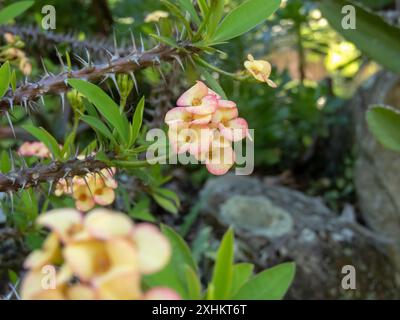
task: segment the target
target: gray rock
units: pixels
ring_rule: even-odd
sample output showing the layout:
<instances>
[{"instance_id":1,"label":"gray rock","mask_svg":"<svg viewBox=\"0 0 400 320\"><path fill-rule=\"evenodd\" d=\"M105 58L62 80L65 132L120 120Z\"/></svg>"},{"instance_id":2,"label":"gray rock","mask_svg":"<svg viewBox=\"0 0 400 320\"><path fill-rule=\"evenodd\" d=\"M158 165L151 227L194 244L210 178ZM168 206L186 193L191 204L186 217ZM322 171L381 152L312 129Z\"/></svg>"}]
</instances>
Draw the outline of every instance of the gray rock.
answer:
<instances>
[{"instance_id":1,"label":"gray rock","mask_svg":"<svg viewBox=\"0 0 400 320\"><path fill-rule=\"evenodd\" d=\"M393 247L391 241L379 236L356 223L349 212L339 216L326 207L320 199L309 197L299 192L275 185L270 185L252 177L229 175L208 180L202 192L203 202L201 210L205 223L212 226L215 231L215 239L219 239L228 226L234 226L237 243L236 257L240 260L254 263L258 271L285 261L295 261L297 265L296 279L287 296L290 299L334 299L367 298L372 299L385 298L389 299L400 298L396 269L389 256ZM342 288L341 283L343 276L341 268L346 265L353 265L356 270L357 290L346 290Z\"/></svg>"},{"instance_id":2,"label":"gray rock","mask_svg":"<svg viewBox=\"0 0 400 320\"><path fill-rule=\"evenodd\" d=\"M357 150L357 157L355 169L355 183L361 211L363 217L369 226L380 233L391 237L400 243L400 154L386 149L373 137L367 127L365 116L370 105L377 104L387 104L400 109L400 78L387 72L383 72L373 79L368 87L363 89L354 99L351 104L354 111L355 143Z\"/></svg>"}]
</instances>

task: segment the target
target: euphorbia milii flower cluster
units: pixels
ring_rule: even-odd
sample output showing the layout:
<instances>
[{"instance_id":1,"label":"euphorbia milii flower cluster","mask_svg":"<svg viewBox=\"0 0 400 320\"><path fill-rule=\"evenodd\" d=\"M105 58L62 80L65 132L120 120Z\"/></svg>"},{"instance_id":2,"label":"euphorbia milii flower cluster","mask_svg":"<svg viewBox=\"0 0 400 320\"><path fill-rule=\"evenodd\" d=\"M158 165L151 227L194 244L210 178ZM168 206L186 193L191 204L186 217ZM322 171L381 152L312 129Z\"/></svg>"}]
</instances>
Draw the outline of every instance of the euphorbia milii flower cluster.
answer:
<instances>
[{"instance_id":1,"label":"euphorbia milii flower cluster","mask_svg":"<svg viewBox=\"0 0 400 320\"><path fill-rule=\"evenodd\" d=\"M125 214L102 209L96 209L85 215L73 209L56 209L40 216L37 221L39 225L47 228L51 231L40 250L33 251L25 261L24 266L29 270L22 283L21 292L21 299L65 299L69 300L120 299L179 299L179 295L169 288L157 287L144 292L141 283L142 275L156 273L165 267L171 257L171 247L166 237L154 225L147 223L134 225L131 219ZM42 271L50 269L54 270L53 274Z\"/></svg>"},{"instance_id":2,"label":"euphorbia milii flower cluster","mask_svg":"<svg viewBox=\"0 0 400 320\"><path fill-rule=\"evenodd\" d=\"M238 117L238 110L235 102L223 99L216 93L210 89L202 81L197 81L197 83L180 97L177 102L177 107L173 108L166 114L165 121L169 127L168 136L174 152L179 154L188 152L198 160L205 164L209 172L215 175L223 175L232 167L235 161L235 155L232 147L232 143L244 139L248 134L248 123L242 118Z\"/></svg>"},{"instance_id":3,"label":"euphorbia milii flower cluster","mask_svg":"<svg viewBox=\"0 0 400 320\"><path fill-rule=\"evenodd\" d=\"M35 156L41 158L48 158L52 155L51 154L49 150L46 145L45 145L41 142L25 142L20 146L18 150L18 154L22 156L28 156L26 157Z\"/></svg>"},{"instance_id":4,"label":"euphorbia milii flower cluster","mask_svg":"<svg viewBox=\"0 0 400 320\"><path fill-rule=\"evenodd\" d=\"M72 196L75 200L75 205L77 209L84 212L92 209L97 204L101 206L106 206L112 204L115 199L115 190L118 186L117 182L114 178L115 172L115 167L108 170L104 169L99 173L88 174L84 177L74 177L70 186L68 183L65 179L60 180L56 185L55 194L60 197L63 194L72 194Z\"/></svg>"}]
</instances>

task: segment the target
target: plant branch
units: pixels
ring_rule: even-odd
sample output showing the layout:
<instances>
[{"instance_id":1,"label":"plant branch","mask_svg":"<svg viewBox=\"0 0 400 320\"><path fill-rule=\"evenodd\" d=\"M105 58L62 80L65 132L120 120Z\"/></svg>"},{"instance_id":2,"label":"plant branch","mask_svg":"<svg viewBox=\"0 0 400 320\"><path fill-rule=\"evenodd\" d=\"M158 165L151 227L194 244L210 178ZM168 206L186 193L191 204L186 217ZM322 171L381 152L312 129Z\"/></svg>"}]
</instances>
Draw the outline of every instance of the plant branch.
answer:
<instances>
[{"instance_id":1,"label":"plant branch","mask_svg":"<svg viewBox=\"0 0 400 320\"><path fill-rule=\"evenodd\" d=\"M13 192L18 190L37 186L41 183L47 182L54 183L62 179L69 179L75 176L84 176L90 173L97 172L108 167L109 166L105 163L90 157L83 160L74 159L63 162L54 161L49 164L38 164L31 168L22 168L18 170L12 171L6 174L0 174L0 192Z\"/></svg>"},{"instance_id":2,"label":"plant branch","mask_svg":"<svg viewBox=\"0 0 400 320\"><path fill-rule=\"evenodd\" d=\"M197 50L188 43L181 43L181 48L174 48L161 44L147 51L135 50L130 54L122 57L117 54L110 58L109 62L101 65L94 65L89 61L84 68L74 71L65 71L57 75L46 74L42 79L34 83L25 83L18 87L14 92L10 89L0 101L0 113L8 111L15 105L23 105L26 109L31 102L37 101L41 97L46 94L58 94L63 98L68 89L67 80L70 78L82 79L91 82L98 82L109 77L113 78L118 73L124 73L129 74L134 77L133 73L138 70L152 66L158 66L163 61L173 61Z\"/></svg>"}]
</instances>

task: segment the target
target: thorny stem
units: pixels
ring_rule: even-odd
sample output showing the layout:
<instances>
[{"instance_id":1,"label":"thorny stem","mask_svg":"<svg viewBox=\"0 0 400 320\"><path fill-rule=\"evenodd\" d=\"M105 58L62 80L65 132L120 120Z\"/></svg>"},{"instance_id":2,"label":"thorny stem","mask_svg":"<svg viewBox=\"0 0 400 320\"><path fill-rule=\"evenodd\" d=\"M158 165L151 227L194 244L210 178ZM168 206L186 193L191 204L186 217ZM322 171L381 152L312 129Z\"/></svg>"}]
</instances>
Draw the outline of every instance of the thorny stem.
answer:
<instances>
[{"instance_id":1,"label":"thorny stem","mask_svg":"<svg viewBox=\"0 0 400 320\"><path fill-rule=\"evenodd\" d=\"M83 160L75 159L69 160L65 162L61 162L55 161L49 164L39 164L31 168L23 168L4 174L0 174L0 192L11 192L26 188L38 186L40 183L49 182L56 182L63 178L67 179L72 178L75 176L82 176L99 171L108 167L106 163L92 158L88 158Z\"/></svg>"},{"instance_id":2,"label":"thorny stem","mask_svg":"<svg viewBox=\"0 0 400 320\"><path fill-rule=\"evenodd\" d=\"M70 72L65 71L57 75L46 74L42 79L35 83L27 83L20 86L13 93L10 89L5 96L0 101L0 112L5 112L13 108L14 105L23 105L26 109L30 102L37 100L45 94L57 94L62 96L68 91L67 80L70 78L82 79L91 82L97 82L103 79L119 73L132 74L136 71L151 66L157 66L163 61L171 61L185 55L189 52L194 52L196 49L187 43L183 43L179 49L166 46L162 44L158 45L152 49L143 52L135 51L128 55L123 57L114 57L108 63L99 65L93 65L89 64L82 69Z\"/></svg>"}]
</instances>

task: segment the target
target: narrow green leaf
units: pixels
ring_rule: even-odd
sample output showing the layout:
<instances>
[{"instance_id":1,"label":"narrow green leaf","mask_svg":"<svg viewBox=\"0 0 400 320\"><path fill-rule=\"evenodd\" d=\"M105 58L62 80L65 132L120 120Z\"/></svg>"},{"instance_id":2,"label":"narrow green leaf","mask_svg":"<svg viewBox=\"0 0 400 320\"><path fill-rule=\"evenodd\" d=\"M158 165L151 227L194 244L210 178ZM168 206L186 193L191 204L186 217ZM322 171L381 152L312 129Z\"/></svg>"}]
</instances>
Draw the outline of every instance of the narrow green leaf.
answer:
<instances>
[{"instance_id":1,"label":"narrow green leaf","mask_svg":"<svg viewBox=\"0 0 400 320\"><path fill-rule=\"evenodd\" d=\"M167 45L174 48L179 48L179 46L176 42L175 39L163 36L161 36L154 34L149 34L149 36L150 36L158 41Z\"/></svg>"},{"instance_id":2,"label":"narrow green leaf","mask_svg":"<svg viewBox=\"0 0 400 320\"><path fill-rule=\"evenodd\" d=\"M207 0L198 0L198 4L202 15L204 19L207 16L209 9L207 2Z\"/></svg>"},{"instance_id":3,"label":"narrow green leaf","mask_svg":"<svg viewBox=\"0 0 400 320\"><path fill-rule=\"evenodd\" d=\"M400 111L390 107L386 106L381 106L377 105L371 107L368 111L366 117L369 128L373 134L376 139L383 145L389 149L395 151L400 152Z\"/></svg>"},{"instance_id":4,"label":"narrow green leaf","mask_svg":"<svg viewBox=\"0 0 400 320\"><path fill-rule=\"evenodd\" d=\"M178 207L180 206L180 202L179 198L175 192L169 189L165 188L155 188L153 192L161 196L169 199L174 202L174 204Z\"/></svg>"},{"instance_id":5,"label":"narrow green leaf","mask_svg":"<svg viewBox=\"0 0 400 320\"><path fill-rule=\"evenodd\" d=\"M102 89L95 85L91 83L78 79L69 79L68 82L72 87L78 91L87 98L90 102L94 104L97 109L104 117L115 129L120 137L120 141L128 144L129 134L129 125L128 121L125 116L120 114L120 111L118 106Z\"/></svg>"},{"instance_id":6,"label":"narrow green leaf","mask_svg":"<svg viewBox=\"0 0 400 320\"><path fill-rule=\"evenodd\" d=\"M0 98L2 98L7 91L9 87L10 81L10 66L8 61L6 61L0 68Z\"/></svg>"},{"instance_id":7,"label":"narrow green leaf","mask_svg":"<svg viewBox=\"0 0 400 320\"><path fill-rule=\"evenodd\" d=\"M354 43L358 49L383 66L398 73L400 72L400 29L387 23L379 16L366 10L362 7L344 0L325 0L318 3L322 13L332 27L349 41ZM344 17L342 13L342 8L347 5L354 6L356 15L355 19L356 23L355 29L344 29L342 26L342 21Z\"/></svg>"},{"instance_id":8,"label":"narrow green leaf","mask_svg":"<svg viewBox=\"0 0 400 320\"><path fill-rule=\"evenodd\" d=\"M164 235L169 239L172 250L171 260L165 268L159 272L155 274L148 275L144 277L145 283L152 287L157 286L165 286L176 290L180 294L183 299L188 299L189 297L187 290L185 272L185 266L188 266L197 273L197 267L194 261L189 248L183 238L171 228L162 224L161 229Z\"/></svg>"},{"instance_id":9,"label":"narrow green leaf","mask_svg":"<svg viewBox=\"0 0 400 320\"><path fill-rule=\"evenodd\" d=\"M187 265L185 265L185 275L189 299L194 300L200 300L201 298L201 291L202 291L201 287L201 283L197 275L192 268Z\"/></svg>"},{"instance_id":10,"label":"narrow green leaf","mask_svg":"<svg viewBox=\"0 0 400 320\"><path fill-rule=\"evenodd\" d=\"M178 208L174 202L172 200L161 195L156 193L152 193L152 196L153 198L157 203L159 205L164 209L169 212L175 215L179 214L178 213Z\"/></svg>"},{"instance_id":11,"label":"narrow green leaf","mask_svg":"<svg viewBox=\"0 0 400 320\"><path fill-rule=\"evenodd\" d=\"M236 300L279 300L283 298L294 278L295 272L295 263L284 263L266 270L258 274L240 288L237 294L232 298Z\"/></svg>"},{"instance_id":12,"label":"narrow green leaf","mask_svg":"<svg viewBox=\"0 0 400 320\"><path fill-rule=\"evenodd\" d=\"M180 5L183 10L188 11L196 25L200 25L201 21L192 2L192 0L178 0L178 1Z\"/></svg>"},{"instance_id":13,"label":"narrow green leaf","mask_svg":"<svg viewBox=\"0 0 400 320\"><path fill-rule=\"evenodd\" d=\"M279 8L281 1L279 0L248 0L237 7L226 16L217 29L214 37L210 41L213 43L224 42L236 37L249 31L264 21L270 16Z\"/></svg>"},{"instance_id":14,"label":"narrow green leaf","mask_svg":"<svg viewBox=\"0 0 400 320\"><path fill-rule=\"evenodd\" d=\"M210 6L210 16L207 25L207 37L212 38L222 18L224 12L224 8L225 0L212 0Z\"/></svg>"},{"instance_id":15,"label":"narrow green leaf","mask_svg":"<svg viewBox=\"0 0 400 320\"><path fill-rule=\"evenodd\" d=\"M231 291L229 297L230 297L234 296L241 287L248 281L252 274L253 273L254 265L249 263L238 263L240 264L235 264L233 267L233 275L232 286Z\"/></svg>"},{"instance_id":16,"label":"narrow green leaf","mask_svg":"<svg viewBox=\"0 0 400 320\"><path fill-rule=\"evenodd\" d=\"M60 147L56 139L48 132L44 129L45 128L39 127L39 128L33 125L25 125L21 127L28 132L33 136L40 141L44 143L51 152L56 160L61 160L62 158Z\"/></svg>"},{"instance_id":17,"label":"narrow green leaf","mask_svg":"<svg viewBox=\"0 0 400 320\"><path fill-rule=\"evenodd\" d=\"M81 115L80 119L88 124L94 129L98 131L100 133L105 137L109 139L112 143L117 144L117 143L114 137L108 127L101 121L97 118L91 116L85 115Z\"/></svg>"},{"instance_id":18,"label":"narrow green leaf","mask_svg":"<svg viewBox=\"0 0 400 320\"><path fill-rule=\"evenodd\" d=\"M220 95L223 99L227 99L227 96L223 89L219 83L205 68L201 68L201 73L204 78L205 78L206 82L210 87L211 89Z\"/></svg>"},{"instance_id":19,"label":"narrow green leaf","mask_svg":"<svg viewBox=\"0 0 400 320\"><path fill-rule=\"evenodd\" d=\"M11 169L11 162L8 154L6 151L2 151L0 155L0 172L3 173L8 173Z\"/></svg>"},{"instance_id":20,"label":"narrow green leaf","mask_svg":"<svg viewBox=\"0 0 400 320\"><path fill-rule=\"evenodd\" d=\"M145 103L145 97L143 96L139 102L136 107L131 126L131 132L130 136L129 145L132 146L135 142L137 138L139 135L140 130L142 126L143 119L143 115Z\"/></svg>"},{"instance_id":21,"label":"narrow green leaf","mask_svg":"<svg viewBox=\"0 0 400 320\"><path fill-rule=\"evenodd\" d=\"M229 229L225 234L221 242L220 246L218 250L212 278L211 283L214 289L214 293L213 295L214 299L227 299L229 293L231 289L232 284L233 272L234 248L234 237L233 230Z\"/></svg>"},{"instance_id":22,"label":"narrow green leaf","mask_svg":"<svg viewBox=\"0 0 400 320\"><path fill-rule=\"evenodd\" d=\"M16 91L17 83L16 74L15 70L12 70L10 82L12 90L12 92L15 92Z\"/></svg>"},{"instance_id":23,"label":"narrow green leaf","mask_svg":"<svg viewBox=\"0 0 400 320\"><path fill-rule=\"evenodd\" d=\"M31 7L33 5L34 1L21 1L14 3L6 7L0 11L0 25L8 22L21 14Z\"/></svg>"}]
</instances>

